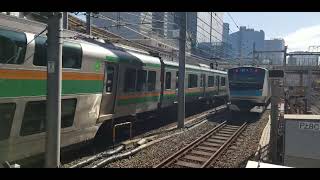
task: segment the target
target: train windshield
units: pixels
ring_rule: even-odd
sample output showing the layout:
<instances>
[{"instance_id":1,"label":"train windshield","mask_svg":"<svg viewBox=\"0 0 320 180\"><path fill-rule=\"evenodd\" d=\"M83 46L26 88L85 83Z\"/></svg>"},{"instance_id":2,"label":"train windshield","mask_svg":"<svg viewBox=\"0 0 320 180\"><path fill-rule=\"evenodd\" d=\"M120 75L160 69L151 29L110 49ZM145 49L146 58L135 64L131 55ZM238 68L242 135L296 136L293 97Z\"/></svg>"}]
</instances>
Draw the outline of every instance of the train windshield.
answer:
<instances>
[{"instance_id":1,"label":"train windshield","mask_svg":"<svg viewBox=\"0 0 320 180\"><path fill-rule=\"evenodd\" d=\"M244 68L239 68L231 69L228 71L229 85L231 89L262 89L263 87L264 80L265 76L265 71L266 70L257 68L251 67L242 67Z\"/></svg>"}]
</instances>

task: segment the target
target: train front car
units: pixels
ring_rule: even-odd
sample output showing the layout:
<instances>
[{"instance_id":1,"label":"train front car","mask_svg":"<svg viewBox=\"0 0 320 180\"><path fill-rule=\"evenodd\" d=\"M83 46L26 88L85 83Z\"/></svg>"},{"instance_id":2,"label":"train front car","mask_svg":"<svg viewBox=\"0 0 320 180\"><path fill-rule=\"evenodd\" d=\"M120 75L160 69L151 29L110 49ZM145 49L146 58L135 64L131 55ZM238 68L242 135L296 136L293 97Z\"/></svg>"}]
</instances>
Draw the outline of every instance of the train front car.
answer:
<instances>
[{"instance_id":1,"label":"train front car","mask_svg":"<svg viewBox=\"0 0 320 180\"><path fill-rule=\"evenodd\" d=\"M239 67L237 68L233 68L228 70L229 90L229 96L231 104L228 108L232 111L249 111L256 106L266 106L270 98L270 86L268 80L268 76L267 69L263 68L255 67Z\"/></svg>"}]
</instances>

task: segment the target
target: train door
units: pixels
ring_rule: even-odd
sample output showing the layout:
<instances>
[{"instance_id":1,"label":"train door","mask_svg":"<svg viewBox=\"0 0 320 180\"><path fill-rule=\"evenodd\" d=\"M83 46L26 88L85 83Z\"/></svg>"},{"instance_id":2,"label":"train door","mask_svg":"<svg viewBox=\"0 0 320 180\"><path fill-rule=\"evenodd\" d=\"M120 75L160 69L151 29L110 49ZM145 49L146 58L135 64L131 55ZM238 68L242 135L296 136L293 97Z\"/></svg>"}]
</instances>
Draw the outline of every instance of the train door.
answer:
<instances>
[{"instance_id":1,"label":"train door","mask_svg":"<svg viewBox=\"0 0 320 180\"><path fill-rule=\"evenodd\" d=\"M202 95L200 96L205 97L205 93L206 81L206 75L205 74L201 74L200 79L201 77L200 81L201 93Z\"/></svg>"},{"instance_id":2,"label":"train door","mask_svg":"<svg viewBox=\"0 0 320 180\"><path fill-rule=\"evenodd\" d=\"M220 76L216 76L216 81L217 93L215 94L219 95L220 91Z\"/></svg>"},{"instance_id":3,"label":"train door","mask_svg":"<svg viewBox=\"0 0 320 180\"><path fill-rule=\"evenodd\" d=\"M118 73L118 68L119 70L118 64L106 62L105 67L104 87L102 95L102 98L100 112L102 115L113 114L114 114L115 106L116 95L117 91Z\"/></svg>"},{"instance_id":4,"label":"train door","mask_svg":"<svg viewBox=\"0 0 320 180\"><path fill-rule=\"evenodd\" d=\"M178 101L178 79L179 73L180 72L176 71L176 79L175 77L176 81L176 90L175 95L176 93L175 99L175 103L179 102Z\"/></svg>"}]
</instances>

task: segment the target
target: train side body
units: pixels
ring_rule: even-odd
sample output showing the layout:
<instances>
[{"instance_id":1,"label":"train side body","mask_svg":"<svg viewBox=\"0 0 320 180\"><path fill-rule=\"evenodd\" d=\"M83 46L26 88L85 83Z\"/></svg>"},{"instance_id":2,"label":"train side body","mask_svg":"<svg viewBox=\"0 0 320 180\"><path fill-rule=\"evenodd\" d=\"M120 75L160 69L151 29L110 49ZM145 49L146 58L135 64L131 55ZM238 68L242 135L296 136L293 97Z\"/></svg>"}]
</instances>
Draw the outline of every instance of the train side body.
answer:
<instances>
[{"instance_id":1,"label":"train side body","mask_svg":"<svg viewBox=\"0 0 320 180\"><path fill-rule=\"evenodd\" d=\"M63 52L62 87L62 111L61 144L62 148L94 139L97 133L105 123L117 123L117 119L148 112L155 112L160 109L173 107L177 102L178 63L165 61L147 54L128 50L117 50L109 48L100 43L82 40L64 39ZM45 46L46 36L41 36L33 41L35 35L44 29L46 25L36 22L0 14L0 43L1 47L0 56L0 110L0 162L7 161L14 161L30 157L45 152L45 139L46 133L44 127L46 116L46 78L47 72ZM218 98L227 98L227 72L214 70L207 67L191 65L186 65L186 77L185 82L186 102L191 104L195 102L213 101ZM4 59L9 59L17 46L25 47L14 61L7 63ZM63 36L68 37L77 35L79 33L64 31Z\"/></svg>"}]
</instances>

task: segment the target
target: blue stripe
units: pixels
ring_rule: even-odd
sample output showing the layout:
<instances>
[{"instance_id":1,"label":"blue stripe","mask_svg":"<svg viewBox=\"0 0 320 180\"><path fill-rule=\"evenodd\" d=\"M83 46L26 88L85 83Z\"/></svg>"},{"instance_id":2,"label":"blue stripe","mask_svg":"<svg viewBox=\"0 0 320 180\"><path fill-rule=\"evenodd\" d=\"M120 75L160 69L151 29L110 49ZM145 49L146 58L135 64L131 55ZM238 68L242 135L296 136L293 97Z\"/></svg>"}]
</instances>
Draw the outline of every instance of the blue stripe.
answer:
<instances>
[{"instance_id":1,"label":"blue stripe","mask_svg":"<svg viewBox=\"0 0 320 180\"><path fill-rule=\"evenodd\" d=\"M232 90L234 91L230 91L230 95L233 96L262 96L262 91L256 90L244 90L238 91Z\"/></svg>"}]
</instances>

